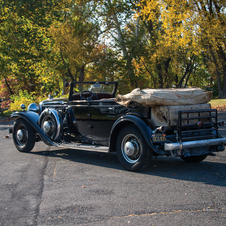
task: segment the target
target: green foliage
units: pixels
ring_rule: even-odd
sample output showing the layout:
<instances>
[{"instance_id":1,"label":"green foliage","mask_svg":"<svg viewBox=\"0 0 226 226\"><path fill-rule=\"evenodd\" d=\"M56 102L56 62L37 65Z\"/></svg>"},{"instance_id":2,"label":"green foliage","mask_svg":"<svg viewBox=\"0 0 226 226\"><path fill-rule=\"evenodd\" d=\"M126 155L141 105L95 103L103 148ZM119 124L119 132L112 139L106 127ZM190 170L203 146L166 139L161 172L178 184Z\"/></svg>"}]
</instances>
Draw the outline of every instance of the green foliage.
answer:
<instances>
[{"instance_id":1,"label":"green foliage","mask_svg":"<svg viewBox=\"0 0 226 226\"><path fill-rule=\"evenodd\" d=\"M31 93L29 94L27 90L21 91L23 90L19 90L19 94L17 96L16 94L11 96L12 102L10 105L10 106L9 110L12 111L20 110L21 108L21 104L25 104L25 105L27 108L29 104L34 103L38 103L48 98L45 96L36 96L35 93Z\"/></svg>"},{"instance_id":2,"label":"green foliage","mask_svg":"<svg viewBox=\"0 0 226 226\"><path fill-rule=\"evenodd\" d=\"M105 80L110 81L119 80L119 93L126 93L137 87L144 88L188 87L193 86L214 88L219 91L219 97L226 95L226 63L225 38L226 28L225 1L163 0L116 0L112 1L92 0L47 0L43 1L11 0L0 0L0 7L0 96L6 99L12 94L19 96L19 90L27 90L28 99L24 93L24 100L32 101L33 93L37 96L41 96L46 93L58 95L65 88L62 82L74 80L80 81L87 80ZM211 85L210 78L214 81ZM15 98L14 103L19 102Z\"/></svg>"},{"instance_id":3,"label":"green foliage","mask_svg":"<svg viewBox=\"0 0 226 226\"><path fill-rule=\"evenodd\" d=\"M4 0L0 2L0 14L1 12L0 20L1 24L0 33L0 72L1 70L0 77L6 77L13 76L18 82L16 89L12 86L10 87L13 93L18 93L18 90L24 87L28 90L28 93L36 91L42 93L41 87L44 87L46 91L52 91L58 87L60 82L63 82L59 78L59 73L56 73L57 56L53 55L51 50L53 42L53 38L48 34L48 30L53 21L62 19L62 14L59 9L61 8L62 3L68 2L67 0L57 1L50 0L44 1L28 1L24 0L10 1ZM53 79L55 73L57 79ZM55 82L49 82L50 80Z\"/></svg>"},{"instance_id":4,"label":"green foliage","mask_svg":"<svg viewBox=\"0 0 226 226\"><path fill-rule=\"evenodd\" d=\"M196 73L196 69L200 70L199 76L205 80L205 76L209 73L217 82L220 97L226 97L226 53L225 49L226 41L225 37L226 31L226 15L225 11L226 7L225 1L189 0L183 0L179 1L175 0L141 0L139 5L141 9L143 20L151 36L150 42L154 48L152 59L157 65L161 62L159 73L158 77L159 77L162 83L169 82L166 71L164 71L164 58L170 58L170 65L177 77L180 86L184 83L189 85L189 81L193 80L192 84L195 84L194 80L198 78ZM207 72L201 72L204 65ZM193 67L197 64L199 63L198 68ZM198 81L195 83L200 86ZM165 81L160 78L166 78ZM199 61L201 57L203 61ZM183 65L185 66L184 68L180 67Z\"/></svg>"},{"instance_id":5,"label":"green foliage","mask_svg":"<svg viewBox=\"0 0 226 226\"><path fill-rule=\"evenodd\" d=\"M103 55L103 46L100 42L100 35L101 31L99 23L97 18L95 14L96 10L96 5L95 1L84 1L74 0L69 14L68 12L63 22L59 22L53 23L50 29L49 28L50 33L53 37L55 43L54 47L54 51L60 55L62 71L64 71L64 76L69 80L76 80L83 81L85 78L85 69L87 65L91 64L100 59Z\"/></svg>"},{"instance_id":6,"label":"green foliage","mask_svg":"<svg viewBox=\"0 0 226 226\"><path fill-rule=\"evenodd\" d=\"M13 102L10 105L10 109L8 110L13 111L20 109L20 105L22 104L26 104L24 105L27 106L32 103L34 102L35 98L35 96L31 94L30 95L26 89L25 91L19 90L19 95L12 95L11 98Z\"/></svg>"}]
</instances>

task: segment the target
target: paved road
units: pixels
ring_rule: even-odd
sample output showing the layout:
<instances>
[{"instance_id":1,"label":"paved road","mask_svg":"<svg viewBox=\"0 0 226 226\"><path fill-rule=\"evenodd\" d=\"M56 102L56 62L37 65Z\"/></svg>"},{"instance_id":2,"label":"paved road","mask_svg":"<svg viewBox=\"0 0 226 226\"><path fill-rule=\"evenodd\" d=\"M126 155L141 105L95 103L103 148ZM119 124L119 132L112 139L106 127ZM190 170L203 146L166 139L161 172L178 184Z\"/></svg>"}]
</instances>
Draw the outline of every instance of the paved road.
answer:
<instances>
[{"instance_id":1,"label":"paved road","mask_svg":"<svg viewBox=\"0 0 226 226\"><path fill-rule=\"evenodd\" d=\"M226 152L219 153L214 157L209 156L206 160L199 164L187 164L178 158L162 157L153 160L150 168L141 173L135 173L124 170L114 154L106 154L51 148L40 142L36 144L34 150L30 153L21 153L16 150L12 141L12 137L6 138L8 125L0 125L0 152L1 156L0 163L0 226L4 225L8 226L13 225L21 226L30 225L44 226L49 225L92 225L96 226L117 225L191 225L226 225ZM226 136L226 126L222 130L222 134ZM226 113L220 116L226 118Z\"/></svg>"}]
</instances>

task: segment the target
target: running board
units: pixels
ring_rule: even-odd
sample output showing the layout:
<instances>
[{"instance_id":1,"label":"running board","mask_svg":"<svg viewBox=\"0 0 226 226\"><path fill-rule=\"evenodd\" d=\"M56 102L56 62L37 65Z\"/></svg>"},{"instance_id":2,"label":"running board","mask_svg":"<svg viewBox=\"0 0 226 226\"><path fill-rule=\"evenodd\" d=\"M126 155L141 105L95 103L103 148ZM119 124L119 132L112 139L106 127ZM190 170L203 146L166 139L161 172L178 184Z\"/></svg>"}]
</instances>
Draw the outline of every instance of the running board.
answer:
<instances>
[{"instance_id":1,"label":"running board","mask_svg":"<svg viewBox=\"0 0 226 226\"><path fill-rule=\"evenodd\" d=\"M91 145L83 144L67 143L54 143L54 146L61 148L67 148L79 150L91 151L98 152L107 153L109 152L109 148L105 146Z\"/></svg>"}]
</instances>

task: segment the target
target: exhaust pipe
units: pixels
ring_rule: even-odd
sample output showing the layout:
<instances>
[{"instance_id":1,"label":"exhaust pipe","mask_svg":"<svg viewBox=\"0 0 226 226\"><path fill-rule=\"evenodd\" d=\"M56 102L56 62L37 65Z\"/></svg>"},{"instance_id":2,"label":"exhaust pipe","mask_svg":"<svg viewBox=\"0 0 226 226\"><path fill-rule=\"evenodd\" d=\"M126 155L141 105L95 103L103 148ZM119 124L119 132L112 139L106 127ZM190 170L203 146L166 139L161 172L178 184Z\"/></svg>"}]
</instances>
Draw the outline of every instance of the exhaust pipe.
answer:
<instances>
[{"instance_id":1,"label":"exhaust pipe","mask_svg":"<svg viewBox=\"0 0 226 226\"><path fill-rule=\"evenodd\" d=\"M201 140L195 141L191 141L178 143L164 143L164 149L168 151L175 150L180 150L188 148L193 148L207 146L224 145L226 145L226 138L216 138L218 139Z\"/></svg>"}]
</instances>

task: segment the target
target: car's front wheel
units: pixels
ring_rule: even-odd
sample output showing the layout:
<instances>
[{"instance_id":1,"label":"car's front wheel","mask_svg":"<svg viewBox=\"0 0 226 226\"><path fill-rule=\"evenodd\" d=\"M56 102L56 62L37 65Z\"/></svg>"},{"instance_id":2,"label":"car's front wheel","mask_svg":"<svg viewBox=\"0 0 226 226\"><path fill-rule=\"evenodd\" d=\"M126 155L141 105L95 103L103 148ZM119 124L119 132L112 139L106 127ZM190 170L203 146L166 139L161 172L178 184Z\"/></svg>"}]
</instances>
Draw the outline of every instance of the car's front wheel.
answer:
<instances>
[{"instance_id":1,"label":"car's front wheel","mask_svg":"<svg viewBox=\"0 0 226 226\"><path fill-rule=\"evenodd\" d=\"M16 147L20 152L30 152L33 148L35 144L35 132L33 128L27 122L22 119L18 119L15 123L13 129L13 140Z\"/></svg>"},{"instance_id":2,"label":"car's front wheel","mask_svg":"<svg viewBox=\"0 0 226 226\"><path fill-rule=\"evenodd\" d=\"M139 130L133 125L128 125L121 130L118 135L116 143L116 148L117 156L120 162L124 168L130 171L140 171L147 167L150 164L152 155L151 156L151 151Z\"/></svg>"}]
</instances>

